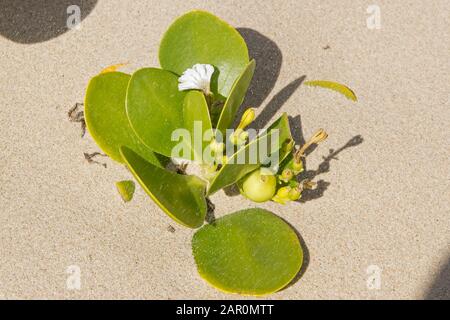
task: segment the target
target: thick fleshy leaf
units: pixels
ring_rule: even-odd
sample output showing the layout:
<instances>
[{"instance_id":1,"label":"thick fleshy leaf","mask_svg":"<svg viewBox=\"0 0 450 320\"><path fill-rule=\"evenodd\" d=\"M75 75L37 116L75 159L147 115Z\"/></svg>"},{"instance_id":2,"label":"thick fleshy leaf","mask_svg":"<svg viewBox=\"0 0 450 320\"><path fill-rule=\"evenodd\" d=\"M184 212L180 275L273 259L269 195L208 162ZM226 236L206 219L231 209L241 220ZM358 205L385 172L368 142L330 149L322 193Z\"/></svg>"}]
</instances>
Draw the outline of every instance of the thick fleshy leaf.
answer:
<instances>
[{"instance_id":1,"label":"thick fleshy leaf","mask_svg":"<svg viewBox=\"0 0 450 320\"><path fill-rule=\"evenodd\" d=\"M336 82L320 80L316 80L314 81L308 81L304 82L305 85L312 86L316 86L325 88L333 90L342 94L352 101L357 101L357 98L354 92L348 87L342 84Z\"/></svg>"},{"instance_id":2,"label":"thick fleshy leaf","mask_svg":"<svg viewBox=\"0 0 450 320\"><path fill-rule=\"evenodd\" d=\"M276 121L264 132L255 139L235 153L222 167L211 182L208 191L208 195L212 194L225 187L234 184L246 175L263 165L264 159L259 156L261 148L267 148L266 155L272 155L276 152L279 152L277 163L270 163L271 167L275 166L281 162L288 154L284 147L289 144L292 140L287 114L284 114ZM274 133L276 129L278 133L277 137Z\"/></svg>"},{"instance_id":3,"label":"thick fleshy leaf","mask_svg":"<svg viewBox=\"0 0 450 320\"><path fill-rule=\"evenodd\" d=\"M135 188L135 183L131 180L126 180L122 181L116 182L116 187L120 195L124 202L128 202L132 200L134 194Z\"/></svg>"},{"instance_id":4,"label":"thick fleshy leaf","mask_svg":"<svg viewBox=\"0 0 450 320\"><path fill-rule=\"evenodd\" d=\"M199 227L203 224L205 217L207 208L205 196L205 182L196 176L181 175L153 165L128 148L122 146L121 153L129 169L146 192L162 210L178 223L191 228L195 228Z\"/></svg>"},{"instance_id":5,"label":"thick fleshy leaf","mask_svg":"<svg viewBox=\"0 0 450 320\"><path fill-rule=\"evenodd\" d=\"M186 95L183 106L184 127L190 132L191 140L189 146L193 153L191 156L190 160L194 160L196 159L200 161L202 159L203 151L209 144L210 142L203 139L208 131L212 134L212 126L207 103L204 94L200 91L189 91Z\"/></svg>"},{"instance_id":6,"label":"thick fleshy leaf","mask_svg":"<svg viewBox=\"0 0 450 320\"><path fill-rule=\"evenodd\" d=\"M178 91L178 80L177 76L168 71L152 68L145 68L137 71L133 74L130 80L127 93L126 105L127 115L133 129L146 146L158 153L170 157L173 147L179 143L171 139L173 131L184 127L183 118L183 101L186 93Z\"/></svg>"},{"instance_id":7,"label":"thick fleshy leaf","mask_svg":"<svg viewBox=\"0 0 450 320\"><path fill-rule=\"evenodd\" d=\"M105 153L114 160L122 163L124 162L120 153L119 148L124 145L129 147L152 163L161 166L160 161L151 150L142 143L130 126L126 113L125 104L127 87L130 79L129 75L119 72L108 72L93 77L90 81L86 92L85 101L85 120L89 131L94 140Z\"/></svg>"},{"instance_id":8,"label":"thick fleshy leaf","mask_svg":"<svg viewBox=\"0 0 450 320\"><path fill-rule=\"evenodd\" d=\"M255 60L252 60L234 84L229 96L226 101L217 124L217 129L221 130L224 134L226 129L231 128L237 112L239 108L244 100L247 90L251 82L255 69L256 65Z\"/></svg>"},{"instance_id":9,"label":"thick fleshy leaf","mask_svg":"<svg viewBox=\"0 0 450 320\"><path fill-rule=\"evenodd\" d=\"M159 59L162 68L176 73L180 75L187 69L196 64L208 64L212 65L216 68L215 77L215 85L212 86L212 91L226 97L228 96L235 81L246 67L249 61L248 50L245 41L235 29L217 17L207 12L201 11L192 11L178 18L169 28L162 39L159 52Z\"/></svg>"},{"instance_id":10,"label":"thick fleshy leaf","mask_svg":"<svg viewBox=\"0 0 450 320\"><path fill-rule=\"evenodd\" d=\"M224 292L259 296L273 293L283 288L291 282L300 270L303 262L303 251L296 232L285 222L267 210L259 209L249 209L230 214L216 220L213 225L206 225L196 232L192 240L193 254L200 276L213 286Z\"/></svg>"}]
</instances>

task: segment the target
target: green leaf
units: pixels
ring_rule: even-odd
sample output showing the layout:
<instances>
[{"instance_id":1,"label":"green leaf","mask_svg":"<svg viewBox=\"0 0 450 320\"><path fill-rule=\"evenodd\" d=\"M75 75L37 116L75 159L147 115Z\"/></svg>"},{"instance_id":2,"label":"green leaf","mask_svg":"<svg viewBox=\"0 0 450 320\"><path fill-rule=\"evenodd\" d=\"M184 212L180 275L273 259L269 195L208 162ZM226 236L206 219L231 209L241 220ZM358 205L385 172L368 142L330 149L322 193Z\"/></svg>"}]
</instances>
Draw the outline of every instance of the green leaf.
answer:
<instances>
[{"instance_id":1,"label":"green leaf","mask_svg":"<svg viewBox=\"0 0 450 320\"><path fill-rule=\"evenodd\" d=\"M125 105L126 90L130 79L129 75L118 72L110 72L95 76L89 82L85 98L85 119L88 130L95 141L103 151L114 160L122 163L124 162L119 150L120 146L124 145L132 149L139 154L152 163L161 166L161 161L149 148L144 145L131 128L126 114Z\"/></svg>"},{"instance_id":2,"label":"green leaf","mask_svg":"<svg viewBox=\"0 0 450 320\"><path fill-rule=\"evenodd\" d=\"M312 86L316 86L325 88L333 90L338 92L342 94L352 101L357 101L357 98L354 92L348 87L342 84L335 82L329 81L318 80L314 81L308 81L304 82L305 85Z\"/></svg>"},{"instance_id":3,"label":"green leaf","mask_svg":"<svg viewBox=\"0 0 450 320\"><path fill-rule=\"evenodd\" d=\"M217 289L229 293L260 296L273 293L283 288L291 282L301 269L303 258L303 251L296 233L288 224L267 210L259 209L250 209L237 212L216 220L213 225L206 225L195 233L192 241L193 253L200 276Z\"/></svg>"},{"instance_id":4,"label":"green leaf","mask_svg":"<svg viewBox=\"0 0 450 320\"><path fill-rule=\"evenodd\" d=\"M217 129L221 130L224 134L226 129L231 127L235 118L237 112L239 108L244 100L247 90L251 82L255 69L256 65L255 60L252 60L234 84L222 110L219 120L218 119Z\"/></svg>"},{"instance_id":5,"label":"green leaf","mask_svg":"<svg viewBox=\"0 0 450 320\"><path fill-rule=\"evenodd\" d=\"M133 129L146 146L158 153L170 157L173 147L179 143L171 140L171 135L173 131L184 127L183 118L183 101L186 93L178 91L178 77L170 72L164 70L152 68L145 68L137 71L133 74L129 83L127 94L126 106L128 118Z\"/></svg>"},{"instance_id":6,"label":"green leaf","mask_svg":"<svg viewBox=\"0 0 450 320\"><path fill-rule=\"evenodd\" d=\"M129 180L126 180L122 181L116 182L116 187L120 195L124 202L128 202L132 200L135 190L135 184L133 181Z\"/></svg>"},{"instance_id":7,"label":"green leaf","mask_svg":"<svg viewBox=\"0 0 450 320\"><path fill-rule=\"evenodd\" d=\"M192 228L196 228L201 226L205 218L207 208L205 196L205 182L199 178L194 176L181 175L155 166L148 162L130 149L126 147L121 147L121 153L129 169L146 192L162 210L170 216L174 220L182 225Z\"/></svg>"},{"instance_id":8,"label":"green leaf","mask_svg":"<svg viewBox=\"0 0 450 320\"><path fill-rule=\"evenodd\" d=\"M235 81L246 67L249 61L248 50L244 40L238 32L232 27L212 14L202 11L192 11L178 18L169 28L162 39L159 52L159 59L162 68L176 73L180 75L187 69L196 64L212 64L216 69L216 76L219 76L215 80L217 88L212 87L212 91L226 97L228 96Z\"/></svg>"},{"instance_id":9,"label":"green leaf","mask_svg":"<svg viewBox=\"0 0 450 320\"><path fill-rule=\"evenodd\" d=\"M208 196L225 187L235 183L251 172L263 165L261 157L257 157L256 161L249 162L248 159L252 159L252 155L259 154L261 146L267 147L269 155L281 149L279 156L279 163L289 154L282 148L292 140L287 114L284 114L276 121L264 132L255 139L235 153L219 171L210 184L208 191ZM272 137L276 128L278 131L278 139L275 141ZM237 159L245 159L245 163L242 163ZM271 166L277 165L272 162Z\"/></svg>"},{"instance_id":10,"label":"green leaf","mask_svg":"<svg viewBox=\"0 0 450 320\"><path fill-rule=\"evenodd\" d=\"M190 161L195 159L202 160L203 150L209 145L210 141L203 141L204 134L208 131L212 133L212 126L207 103L204 95L202 92L193 90L187 93L184 101L183 108L184 126L191 134L191 140L189 146L194 154L191 156Z\"/></svg>"}]
</instances>

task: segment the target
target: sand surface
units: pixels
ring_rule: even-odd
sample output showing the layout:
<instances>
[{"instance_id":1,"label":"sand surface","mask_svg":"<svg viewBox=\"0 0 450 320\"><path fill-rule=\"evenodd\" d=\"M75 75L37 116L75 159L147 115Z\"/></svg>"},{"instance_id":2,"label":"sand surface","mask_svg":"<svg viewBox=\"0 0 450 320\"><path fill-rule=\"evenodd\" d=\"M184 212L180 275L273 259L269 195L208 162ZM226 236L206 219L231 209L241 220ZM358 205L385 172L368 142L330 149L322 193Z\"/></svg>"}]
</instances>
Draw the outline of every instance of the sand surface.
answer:
<instances>
[{"instance_id":1,"label":"sand surface","mask_svg":"<svg viewBox=\"0 0 450 320\"><path fill-rule=\"evenodd\" d=\"M31 28L20 31L3 19L0 30L0 298L151 298L155 299L200 298L241 298L219 292L203 281L196 271L189 244L194 231L176 225L138 188L133 201L124 205L115 190L114 182L131 177L125 168L100 157L108 167L87 163L82 153L100 151L89 135L80 138L80 124L69 122L66 112L77 102L82 102L88 79L107 65L127 61L126 73L145 66L158 66L157 52L161 36L174 18L193 8L210 10L241 30L258 65L254 83L247 102L258 108L258 125L264 125L285 111L294 117L296 139L302 141L319 128L325 128L330 138L307 159L307 168L319 183L320 190L305 197L304 203L292 203L284 207L270 203L261 206L278 214L294 226L303 237L307 259L301 279L284 290L268 297L274 299L319 299L326 298L375 299L450 298L450 280L449 130L450 124L450 15L447 1L333 1L195 1L101 0L88 2L80 30L65 31L56 26L67 13L49 5L46 10L57 17L33 17ZM355 104L335 92L302 86L303 78L341 81L353 88L360 100ZM239 196L231 199L221 192L211 197L216 207L216 217L255 205ZM374 2L381 8L381 29L368 29L366 8ZM67 288L68 266L79 266L81 274L81 290ZM17 1L4 1L16 21L24 11L9 8ZM174 233L167 231L170 224L176 229ZM380 283L370 282L379 274Z\"/></svg>"}]
</instances>

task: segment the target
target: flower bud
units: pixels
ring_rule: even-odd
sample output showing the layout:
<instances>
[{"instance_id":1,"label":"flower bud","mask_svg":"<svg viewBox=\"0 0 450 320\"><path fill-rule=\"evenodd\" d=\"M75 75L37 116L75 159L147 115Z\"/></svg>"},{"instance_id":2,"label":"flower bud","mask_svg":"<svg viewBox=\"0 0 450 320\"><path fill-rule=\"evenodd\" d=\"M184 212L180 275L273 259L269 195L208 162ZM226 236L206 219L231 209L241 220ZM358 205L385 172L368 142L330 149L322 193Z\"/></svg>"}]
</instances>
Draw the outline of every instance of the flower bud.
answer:
<instances>
[{"instance_id":1,"label":"flower bud","mask_svg":"<svg viewBox=\"0 0 450 320\"><path fill-rule=\"evenodd\" d=\"M286 186L279 189L278 190L276 194L272 199L273 201L283 205L284 205L291 200L289 198L289 193L292 187Z\"/></svg>"},{"instance_id":2,"label":"flower bud","mask_svg":"<svg viewBox=\"0 0 450 320\"><path fill-rule=\"evenodd\" d=\"M289 182L294 176L294 174L292 170L287 168L283 170L282 173L279 178L284 182Z\"/></svg>"},{"instance_id":3,"label":"flower bud","mask_svg":"<svg viewBox=\"0 0 450 320\"><path fill-rule=\"evenodd\" d=\"M213 140L210 145L211 151L215 154L223 154L223 152L225 148L225 144L222 142L218 142L215 140Z\"/></svg>"},{"instance_id":4,"label":"flower bud","mask_svg":"<svg viewBox=\"0 0 450 320\"><path fill-rule=\"evenodd\" d=\"M244 113L238 126L237 129L244 129L254 121L255 117L255 109L253 108L248 108Z\"/></svg>"},{"instance_id":5,"label":"flower bud","mask_svg":"<svg viewBox=\"0 0 450 320\"><path fill-rule=\"evenodd\" d=\"M298 162L294 160L292 163L292 169L295 175L299 174L300 173L304 170L302 160L301 162L301 158L299 162Z\"/></svg>"},{"instance_id":6,"label":"flower bud","mask_svg":"<svg viewBox=\"0 0 450 320\"><path fill-rule=\"evenodd\" d=\"M289 194L289 192L290 192L292 188L288 186L280 188L277 192L277 195L282 198L288 198Z\"/></svg>"},{"instance_id":7,"label":"flower bud","mask_svg":"<svg viewBox=\"0 0 450 320\"><path fill-rule=\"evenodd\" d=\"M301 196L301 192L299 188L292 188L289 192L289 196L288 196L290 200L294 201L298 200Z\"/></svg>"}]
</instances>

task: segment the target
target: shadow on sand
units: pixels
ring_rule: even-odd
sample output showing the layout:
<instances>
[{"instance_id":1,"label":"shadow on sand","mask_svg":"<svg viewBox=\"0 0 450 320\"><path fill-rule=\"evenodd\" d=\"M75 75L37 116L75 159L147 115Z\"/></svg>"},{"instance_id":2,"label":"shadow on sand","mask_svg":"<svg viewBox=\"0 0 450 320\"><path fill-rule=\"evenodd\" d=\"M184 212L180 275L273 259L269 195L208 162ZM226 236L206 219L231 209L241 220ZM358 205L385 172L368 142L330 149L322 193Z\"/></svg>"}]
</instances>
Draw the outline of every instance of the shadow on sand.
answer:
<instances>
[{"instance_id":1,"label":"shadow on sand","mask_svg":"<svg viewBox=\"0 0 450 320\"><path fill-rule=\"evenodd\" d=\"M75 5L80 8L80 15L81 21L87 17L96 5L97 0L60 0L56 1L40 0L27 1L9 0L2 0L0 12L0 35L8 39L17 43L30 44L43 42L54 38L68 31L67 23L68 17L73 15L73 11L67 12L70 6Z\"/></svg>"},{"instance_id":2,"label":"shadow on sand","mask_svg":"<svg viewBox=\"0 0 450 320\"><path fill-rule=\"evenodd\" d=\"M431 285L428 289L425 295L425 300L450 300L450 256L445 265L441 269L439 273Z\"/></svg>"},{"instance_id":3,"label":"shadow on sand","mask_svg":"<svg viewBox=\"0 0 450 320\"><path fill-rule=\"evenodd\" d=\"M246 28L237 28L248 45L250 57L255 59L257 63L255 74L244 102L236 118L239 121L245 109L249 106L259 108L273 89L278 78L280 72L282 61L282 54L278 46L271 40L254 30ZM255 120L249 128L258 129L264 128L272 118L282 107L302 84L306 76L302 75L291 82L276 94L273 97L261 111ZM299 178L300 180L307 179L314 179L321 174L329 172L330 168L330 164L332 160L338 160L337 156L343 151L348 148L356 146L362 143L363 139L360 135L356 135L342 146L336 149L330 149L328 155L324 157L322 162L317 169L313 170L306 169ZM322 197L327 188L331 185L328 181L319 180L315 189L303 191L302 198L298 201L303 203L309 201ZM309 251L303 238L299 232L291 225L286 221L296 233L303 249L303 264L300 271L286 288L290 287L298 281L306 271L309 265L310 259ZM303 132L300 115L289 118L291 128L293 137L297 145L301 145L305 144L305 138ZM229 196L234 196L239 195L239 189L235 186L225 187L225 193ZM318 145L313 145L307 150L306 155L312 152ZM305 160L304 167L307 168ZM211 220L210 216L207 220Z\"/></svg>"}]
</instances>

